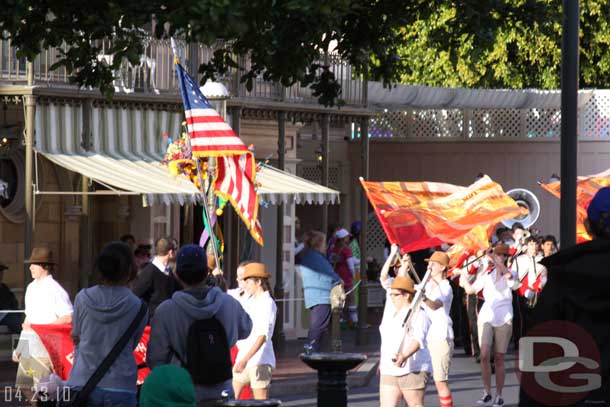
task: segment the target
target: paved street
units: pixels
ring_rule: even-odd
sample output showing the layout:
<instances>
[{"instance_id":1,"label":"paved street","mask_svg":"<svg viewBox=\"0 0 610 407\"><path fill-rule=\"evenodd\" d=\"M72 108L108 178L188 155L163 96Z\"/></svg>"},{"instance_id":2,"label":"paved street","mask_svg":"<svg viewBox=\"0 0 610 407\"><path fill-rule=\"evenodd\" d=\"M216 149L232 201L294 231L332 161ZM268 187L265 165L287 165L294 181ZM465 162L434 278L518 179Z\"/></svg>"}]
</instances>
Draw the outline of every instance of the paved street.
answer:
<instances>
[{"instance_id":1,"label":"paved street","mask_svg":"<svg viewBox=\"0 0 610 407\"><path fill-rule=\"evenodd\" d=\"M277 353L277 367L273 374L271 397L282 400L282 405L288 407L307 407L316 406L316 395L317 373L300 361L298 356L302 351L305 340L287 341L284 351ZM355 345L356 331L342 331L343 351L365 353L369 360L348 375L349 388L349 407L378 405L378 377L375 373L379 356L379 336L376 327L369 329L368 344L363 346ZM465 357L463 350L458 347L452 365L450 383L454 399L454 406L458 407L473 406L482 393L482 385L478 366L472 357ZM508 369L504 396L506 407L516 407L518 399L518 383L514 371L515 355L511 354L507 356ZM10 362L0 362L0 386L11 388L15 376L16 365ZM438 407L439 403L433 383L429 383L426 394L425 406Z\"/></svg>"},{"instance_id":2,"label":"paved street","mask_svg":"<svg viewBox=\"0 0 610 407\"><path fill-rule=\"evenodd\" d=\"M450 383L454 400L454 406L458 407L471 406L475 405L477 399L481 397L483 389L478 366L471 357L467 357L462 353L457 353L453 361ZM378 377L374 376L366 387L354 388L349 391L349 407L361 407L378 405ZM507 407L516 407L518 402L518 381L513 369L515 356L510 354L507 358L507 366L511 367L507 372L506 384L503 396ZM307 407L316 406L316 395L310 392L299 395L282 397L282 406L289 407ZM430 383L426 391L425 406L438 407L439 403L434 384Z\"/></svg>"}]
</instances>

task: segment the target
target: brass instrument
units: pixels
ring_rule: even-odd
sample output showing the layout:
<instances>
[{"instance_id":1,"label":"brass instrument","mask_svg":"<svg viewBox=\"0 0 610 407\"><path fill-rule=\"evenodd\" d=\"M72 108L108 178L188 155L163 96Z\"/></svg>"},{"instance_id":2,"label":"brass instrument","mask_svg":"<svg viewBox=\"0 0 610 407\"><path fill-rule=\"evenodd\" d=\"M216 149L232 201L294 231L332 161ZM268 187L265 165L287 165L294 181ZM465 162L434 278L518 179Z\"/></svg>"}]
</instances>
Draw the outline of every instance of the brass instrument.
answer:
<instances>
[{"instance_id":1,"label":"brass instrument","mask_svg":"<svg viewBox=\"0 0 610 407\"><path fill-rule=\"evenodd\" d=\"M502 222L506 227L511 228L516 223L521 223L524 228L528 228L536 222L540 214L540 204L538 199L534 193L526 189L520 188L516 188L506 192L519 206L528 210L528 215L522 215L512 219L506 220Z\"/></svg>"}]
</instances>

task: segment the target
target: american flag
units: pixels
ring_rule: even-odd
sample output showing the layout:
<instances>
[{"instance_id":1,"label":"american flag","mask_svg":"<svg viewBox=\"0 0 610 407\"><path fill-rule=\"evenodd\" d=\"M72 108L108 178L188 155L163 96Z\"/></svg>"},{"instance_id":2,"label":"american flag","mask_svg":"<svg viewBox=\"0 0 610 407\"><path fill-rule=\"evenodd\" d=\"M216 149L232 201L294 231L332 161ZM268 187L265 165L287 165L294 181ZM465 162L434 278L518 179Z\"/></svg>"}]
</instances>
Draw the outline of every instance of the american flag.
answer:
<instances>
[{"instance_id":1,"label":"american flag","mask_svg":"<svg viewBox=\"0 0 610 407\"><path fill-rule=\"evenodd\" d=\"M176 68L185 111L186 120L193 157L217 157L217 169L214 181L214 190L216 194L230 201L232 205L247 226L252 236L259 244L263 245L262 229L258 220L258 198L254 187L256 164L253 155L239 137L217 112L203 95L194 81L178 62Z\"/></svg>"}]
</instances>

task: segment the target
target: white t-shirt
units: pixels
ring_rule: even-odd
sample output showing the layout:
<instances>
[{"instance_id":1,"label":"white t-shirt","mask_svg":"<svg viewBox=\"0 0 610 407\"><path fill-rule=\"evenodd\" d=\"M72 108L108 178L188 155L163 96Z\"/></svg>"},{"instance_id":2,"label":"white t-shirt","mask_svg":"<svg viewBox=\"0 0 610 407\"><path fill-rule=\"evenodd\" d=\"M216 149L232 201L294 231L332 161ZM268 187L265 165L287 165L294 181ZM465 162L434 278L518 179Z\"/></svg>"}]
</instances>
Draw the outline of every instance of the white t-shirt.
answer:
<instances>
[{"instance_id":1,"label":"white t-shirt","mask_svg":"<svg viewBox=\"0 0 610 407\"><path fill-rule=\"evenodd\" d=\"M381 375L402 376L412 372L431 371L431 362L425 339L429 328L430 322L422 307L412 320L412 325L408 332L401 351L404 352L414 340L420 344L420 349L406 361L403 368L396 366L392 360L398 351L402 340L405 334L405 329L402 325L408 311L408 306L397 312L393 312L389 317L383 320L379 328L381 336L380 367Z\"/></svg>"},{"instance_id":2,"label":"white t-shirt","mask_svg":"<svg viewBox=\"0 0 610 407\"><path fill-rule=\"evenodd\" d=\"M32 281L27 287L25 294L25 312L27 320L30 324L49 324L55 322L58 318L73 314L73 308L67 293L58 282L56 282L50 274L44 278ZM23 330L21 334L17 351L26 357L30 356L37 357L49 357L37 334L32 330Z\"/></svg>"},{"instance_id":3,"label":"white t-shirt","mask_svg":"<svg viewBox=\"0 0 610 407\"><path fill-rule=\"evenodd\" d=\"M73 308L67 293L55 279L50 275L41 279L32 281L27 287L25 295L25 312L28 322L32 324L49 324L64 316L71 315L73 311Z\"/></svg>"},{"instance_id":4,"label":"white t-shirt","mask_svg":"<svg viewBox=\"0 0 610 407\"><path fill-rule=\"evenodd\" d=\"M443 305L439 309L433 310L425 304L424 309L431 323L427 337L427 342L451 340L454 340L454 335L450 313L453 297L453 293L450 282L445 279L441 283L430 290L428 288L426 296L433 301L441 301Z\"/></svg>"},{"instance_id":5,"label":"white t-shirt","mask_svg":"<svg viewBox=\"0 0 610 407\"><path fill-rule=\"evenodd\" d=\"M276 319L277 307L269 292L266 291L256 297L251 297L246 301L240 302L252 320L252 329L249 336L245 340L240 340L235 344L238 348L238 354L236 358L236 362L240 361L250 350L259 336L266 336L266 341L250 359L245 367L267 364L274 368L276 362L272 342L272 337Z\"/></svg>"},{"instance_id":6,"label":"white t-shirt","mask_svg":"<svg viewBox=\"0 0 610 407\"><path fill-rule=\"evenodd\" d=\"M512 288L516 281L513 273L513 278L510 283L504 275L497 281L497 269L494 268L491 272L480 275L472 285L476 292L483 290L484 302L478 316L478 323L489 323L494 327L499 327L512 320L513 316L512 293Z\"/></svg>"}]
</instances>

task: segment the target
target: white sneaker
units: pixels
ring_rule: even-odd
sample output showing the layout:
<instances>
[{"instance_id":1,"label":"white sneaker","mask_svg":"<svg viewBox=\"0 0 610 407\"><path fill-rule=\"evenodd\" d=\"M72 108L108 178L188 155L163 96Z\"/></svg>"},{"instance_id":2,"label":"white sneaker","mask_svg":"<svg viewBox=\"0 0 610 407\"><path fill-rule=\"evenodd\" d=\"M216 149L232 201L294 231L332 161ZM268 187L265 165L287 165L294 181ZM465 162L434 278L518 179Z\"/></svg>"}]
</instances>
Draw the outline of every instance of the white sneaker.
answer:
<instances>
[{"instance_id":1,"label":"white sneaker","mask_svg":"<svg viewBox=\"0 0 610 407\"><path fill-rule=\"evenodd\" d=\"M492 406L493 407L503 407L504 405L504 401L502 397L497 395Z\"/></svg>"},{"instance_id":2,"label":"white sneaker","mask_svg":"<svg viewBox=\"0 0 610 407\"><path fill-rule=\"evenodd\" d=\"M492 401L492 397L490 394L484 393L482 397L478 400L477 400L476 404L481 405L486 404Z\"/></svg>"}]
</instances>

